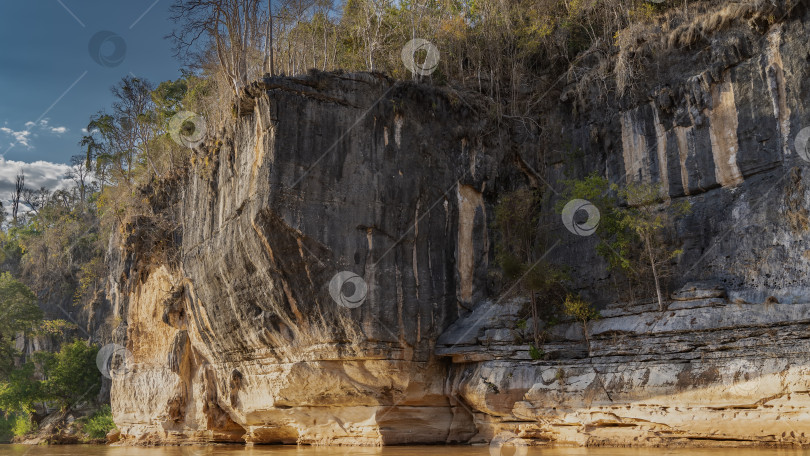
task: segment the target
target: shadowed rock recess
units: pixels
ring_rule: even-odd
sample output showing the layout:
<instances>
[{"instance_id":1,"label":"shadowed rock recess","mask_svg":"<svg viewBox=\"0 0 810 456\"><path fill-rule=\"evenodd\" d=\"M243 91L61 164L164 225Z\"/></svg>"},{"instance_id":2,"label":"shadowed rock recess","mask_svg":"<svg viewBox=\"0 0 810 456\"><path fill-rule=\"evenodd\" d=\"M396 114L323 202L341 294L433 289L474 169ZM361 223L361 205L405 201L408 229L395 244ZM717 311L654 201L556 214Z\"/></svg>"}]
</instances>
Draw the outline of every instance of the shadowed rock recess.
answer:
<instances>
[{"instance_id":1,"label":"shadowed rock recess","mask_svg":"<svg viewBox=\"0 0 810 456\"><path fill-rule=\"evenodd\" d=\"M112 381L112 411L125 443L204 441L372 445L415 443L485 442L508 430L536 444L631 445L810 444L810 295L806 271L810 270L809 163L796 154L792 140L810 121L810 49L804 10L765 31L733 26L689 48L667 51L649 91L610 101L591 101L586 111L573 115L571 102L561 102L536 124L496 118L481 96L406 82L395 82L375 74L312 74L296 78L268 78L246 89L233 124L196 149L193 165L186 173L155 183L144 191L156 217L134 221L111 240L110 296L121 322L114 335L131 352L126 369ZM659 313L656 303L622 304L614 289L614 279L593 249L596 239L569 234L553 209L561 178L595 171L620 184L634 178L664 183L672 200L689 199L694 210L676 225L679 255L668 311ZM574 284L602 308L602 318L592 324L590 357L579 325L564 322L551 328L542 360L532 360L517 321L521 298L501 299L489 273L494 259L493 207L500 193L525 185L534 185L548 197L541 219L558 242L546 259L572 267ZM359 307L340 306L330 295L329 281L342 270L359 275L369 287Z\"/></svg>"}]
</instances>

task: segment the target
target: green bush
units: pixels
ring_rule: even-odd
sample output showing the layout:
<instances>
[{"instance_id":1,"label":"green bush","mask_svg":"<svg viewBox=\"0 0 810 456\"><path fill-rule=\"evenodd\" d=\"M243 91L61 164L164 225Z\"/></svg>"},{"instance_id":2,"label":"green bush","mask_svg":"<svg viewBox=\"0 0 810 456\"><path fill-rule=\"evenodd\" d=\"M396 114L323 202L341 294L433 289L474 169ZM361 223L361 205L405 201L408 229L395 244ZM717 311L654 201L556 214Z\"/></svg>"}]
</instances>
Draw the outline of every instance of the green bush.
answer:
<instances>
[{"instance_id":1,"label":"green bush","mask_svg":"<svg viewBox=\"0 0 810 456\"><path fill-rule=\"evenodd\" d=\"M14 415L10 414L7 415L0 413L0 443L9 443L14 435L12 430L14 422L16 418Z\"/></svg>"},{"instance_id":2,"label":"green bush","mask_svg":"<svg viewBox=\"0 0 810 456\"><path fill-rule=\"evenodd\" d=\"M611 269L621 271L629 278L631 300L635 301L633 288L649 284L651 274L660 311L665 309L662 279L671 274L671 262L683 252L673 247L669 239L676 221L690 212L691 206L687 200L675 201L666 198L667 192L660 184L630 182L623 187L610 183L606 178L594 173L581 180L569 180L557 208L560 213L567 202L574 198L585 199L598 208L600 215L597 231L598 238L597 253L607 260Z\"/></svg>"},{"instance_id":3,"label":"green bush","mask_svg":"<svg viewBox=\"0 0 810 456\"><path fill-rule=\"evenodd\" d=\"M576 319L581 324L589 356L590 356L590 340L588 327L589 321L597 320L601 318L599 311L590 303L581 298L581 297L569 294L564 301L564 308L566 314Z\"/></svg>"},{"instance_id":4,"label":"green bush","mask_svg":"<svg viewBox=\"0 0 810 456\"><path fill-rule=\"evenodd\" d=\"M101 376L95 362L99 348L80 339L68 344L64 344L58 353L38 353L38 360L44 365L45 379L43 386L49 399L58 403L66 410L80 403L92 401L98 393L101 383Z\"/></svg>"},{"instance_id":5,"label":"green bush","mask_svg":"<svg viewBox=\"0 0 810 456\"><path fill-rule=\"evenodd\" d=\"M84 420L82 430L90 437L96 439L105 438L108 432L116 428L115 424L112 417L111 410L109 405L104 405L102 408L89 417Z\"/></svg>"},{"instance_id":6,"label":"green bush","mask_svg":"<svg viewBox=\"0 0 810 456\"><path fill-rule=\"evenodd\" d=\"M532 344L529 344L529 353L532 360L538 360L542 359L545 353L542 349L539 349Z\"/></svg>"},{"instance_id":7,"label":"green bush","mask_svg":"<svg viewBox=\"0 0 810 456\"><path fill-rule=\"evenodd\" d=\"M16 334L20 332L30 333L42 318L42 312L37 305L36 297L30 289L7 272L2 272L0 276L0 317L0 356L0 382L4 381L14 369L14 359L17 354L14 344Z\"/></svg>"},{"instance_id":8,"label":"green bush","mask_svg":"<svg viewBox=\"0 0 810 456\"><path fill-rule=\"evenodd\" d=\"M34 410L35 403L42 402L47 400L47 396L42 387L42 382L36 379L35 375L36 367L33 362L29 361L18 368L10 372L5 382L0 380L0 410L11 412L29 413Z\"/></svg>"},{"instance_id":9,"label":"green bush","mask_svg":"<svg viewBox=\"0 0 810 456\"><path fill-rule=\"evenodd\" d=\"M14 437L21 437L31 433L36 429L30 418L30 415L26 413L0 413L0 443L10 443Z\"/></svg>"},{"instance_id":10,"label":"green bush","mask_svg":"<svg viewBox=\"0 0 810 456\"><path fill-rule=\"evenodd\" d=\"M17 437L22 437L31 433L35 430L35 426L31 420L30 415L26 414L20 414L16 415L12 425L12 433Z\"/></svg>"},{"instance_id":11,"label":"green bush","mask_svg":"<svg viewBox=\"0 0 810 456\"><path fill-rule=\"evenodd\" d=\"M29 361L10 372L5 381L0 380L0 411L30 414L36 404L46 402L60 406L64 411L82 403L90 403L94 401L101 384L101 376L95 363L98 347L83 340L77 340L71 343L64 344L58 353L40 352L34 354L35 361Z\"/></svg>"}]
</instances>

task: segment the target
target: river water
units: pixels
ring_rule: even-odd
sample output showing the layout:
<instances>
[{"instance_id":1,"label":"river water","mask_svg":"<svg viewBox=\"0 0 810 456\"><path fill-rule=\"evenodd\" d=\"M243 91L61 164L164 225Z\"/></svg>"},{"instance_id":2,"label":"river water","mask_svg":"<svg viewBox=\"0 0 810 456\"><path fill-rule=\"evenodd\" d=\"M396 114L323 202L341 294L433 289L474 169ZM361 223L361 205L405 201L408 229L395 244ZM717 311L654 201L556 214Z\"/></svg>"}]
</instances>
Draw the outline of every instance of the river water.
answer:
<instances>
[{"instance_id":1,"label":"river water","mask_svg":"<svg viewBox=\"0 0 810 456\"><path fill-rule=\"evenodd\" d=\"M615 456L790 456L810 456L810 450L786 449L650 449L604 448L586 449L582 448L520 449L505 447L499 451L495 449L491 452L489 446L433 446L370 448L340 447L255 446L251 448L234 445L207 447L112 447L97 445L33 446L11 445L0 445L0 455L27 456L194 456L268 456L272 455L289 456L427 456L436 455L459 456Z\"/></svg>"}]
</instances>

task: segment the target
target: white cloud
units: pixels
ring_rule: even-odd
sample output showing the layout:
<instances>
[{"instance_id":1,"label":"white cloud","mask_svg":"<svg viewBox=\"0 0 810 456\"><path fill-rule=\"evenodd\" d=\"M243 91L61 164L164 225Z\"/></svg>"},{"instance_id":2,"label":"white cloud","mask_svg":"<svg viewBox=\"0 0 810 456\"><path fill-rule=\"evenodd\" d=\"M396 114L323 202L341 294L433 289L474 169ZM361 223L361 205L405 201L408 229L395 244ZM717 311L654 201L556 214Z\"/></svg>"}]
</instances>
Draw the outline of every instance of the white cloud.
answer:
<instances>
[{"instance_id":1,"label":"white cloud","mask_svg":"<svg viewBox=\"0 0 810 456\"><path fill-rule=\"evenodd\" d=\"M31 139L37 136L37 132L42 132L60 135L65 133L69 130L63 126L50 127L49 123L49 119L42 119L37 122L29 121L24 123L25 129L21 130L15 130L6 126L0 128L0 132L11 139L9 146L12 147L19 145L32 150Z\"/></svg>"},{"instance_id":2,"label":"white cloud","mask_svg":"<svg viewBox=\"0 0 810 456\"><path fill-rule=\"evenodd\" d=\"M27 188L37 189L44 187L52 191L67 188L71 185L72 181L65 178L65 174L70 168L68 165L43 161L37 161L29 163L19 161L7 160L0 156L0 200L6 201L13 190L16 176L21 170L25 175L25 184Z\"/></svg>"},{"instance_id":3,"label":"white cloud","mask_svg":"<svg viewBox=\"0 0 810 456\"><path fill-rule=\"evenodd\" d=\"M13 138L13 141L9 144L12 146L18 144L30 149L30 142L31 130L26 130L16 131L11 129L7 127L0 127L0 131Z\"/></svg>"}]
</instances>

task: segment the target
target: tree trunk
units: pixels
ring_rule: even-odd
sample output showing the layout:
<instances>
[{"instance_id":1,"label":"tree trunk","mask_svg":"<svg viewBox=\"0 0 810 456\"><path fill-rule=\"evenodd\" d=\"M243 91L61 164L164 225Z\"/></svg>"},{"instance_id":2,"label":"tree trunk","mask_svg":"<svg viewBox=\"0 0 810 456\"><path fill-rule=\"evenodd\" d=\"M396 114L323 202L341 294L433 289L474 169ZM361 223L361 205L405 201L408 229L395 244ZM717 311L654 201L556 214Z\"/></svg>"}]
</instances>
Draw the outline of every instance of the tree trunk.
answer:
<instances>
[{"instance_id":1,"label":"tree trunk","mask_svg":"<svg viewBox=\"0 0 810 456\"><path fill-rule=\"evenodd\" d=\"M645 241L653 275L657 296L659 307L659 311L664 312L664 304L661 291L659 280L651 245L651 240L649 236L645 236Z\"/></svg>"},{"instance_id":2,"label":"tree trunk","mask_svg":"<svg viewBox=\"0 0 810 456\"><path fill-rule=\"evenodd\" d=\"M538 351L540 347L539 334L539 321L536 303L535 293L533 291L530 293L531 299L531 306L533 325L533 336L535 347Z\"/></svg>"},{"instance_id":3,"label":"tree trunk","mask_svg":"<svg viewBox=\"0 0 810 456\"><path fill-rule=\"evenodd\" d=\"M24 182L25 176L21 170L17 175L15 181L15 189L11 196L12 210L12 222L15 227L18 226L18 213L24 187Z\"/></svg>"},{"instance_id":4,"label":"tree trunk","mask_svg":"<svg viewBox=\"0 0 810 456\"><path fill-rule=\"evenodd\" d=\"M275 76L274 67L274 59L273 48L274 44L273 31L273 23L272 0L268 0L268 23L266 35L267 39L266 44L265 69L271 76Z\"/></svg>"}]
</instances>

